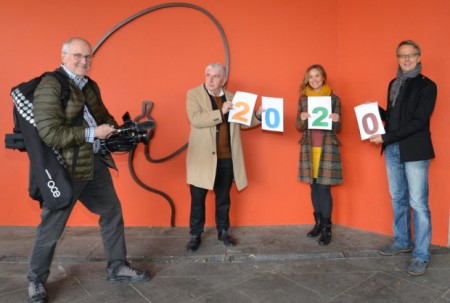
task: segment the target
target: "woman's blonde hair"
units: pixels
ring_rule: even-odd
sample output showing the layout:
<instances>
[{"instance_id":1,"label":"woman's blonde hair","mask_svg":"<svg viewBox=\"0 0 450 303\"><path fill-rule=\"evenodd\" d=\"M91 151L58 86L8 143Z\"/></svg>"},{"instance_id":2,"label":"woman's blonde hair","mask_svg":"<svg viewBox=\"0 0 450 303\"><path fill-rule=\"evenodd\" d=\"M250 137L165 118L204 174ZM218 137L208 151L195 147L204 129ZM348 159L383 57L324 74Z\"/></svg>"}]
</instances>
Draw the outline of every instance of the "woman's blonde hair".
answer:
<instances>
[{"instance_id":1,"label":"woman's blonde hair","mask_svg":"<svg viewBox=\"0 0 450 303\"><path fill-rule=\"evenodd\" d=\"M326 71L325 70L322 66L318 64L314 64L307 68L305 72L303 81L300 87L300 95L302 96L306 95L306 88L308 87L309 83L309 74L312 69L318 69L321 74L323 78L325 84L327 77Z\"/></svg>"}]
</instances>

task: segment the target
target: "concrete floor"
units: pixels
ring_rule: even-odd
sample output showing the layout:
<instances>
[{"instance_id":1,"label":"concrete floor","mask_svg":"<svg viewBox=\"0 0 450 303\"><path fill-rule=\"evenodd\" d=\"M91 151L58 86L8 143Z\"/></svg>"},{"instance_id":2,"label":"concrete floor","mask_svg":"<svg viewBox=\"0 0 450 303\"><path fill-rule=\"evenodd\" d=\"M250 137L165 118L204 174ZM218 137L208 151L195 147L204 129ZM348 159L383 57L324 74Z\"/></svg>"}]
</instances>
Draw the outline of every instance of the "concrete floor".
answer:
<instances>
[{"instance_id":1,"label":"concrete floor","mask_svg":"<svg viewBox=\"0 0 450 303\"><path fill-rule=\"evenodd\" d=\"M149 282L138 284L111 284L105 281L105 264L102 244L98 228L92 227L68 227L58 245L47 287L49 302L156 302L229 302L233 303L274 302L426 302L450 302L450 250L446 247L432 247L432 259L425 275L414 278L406 273L411 254L385 257L378 254L379 249L390 244L392 237L341 226L333 225L333 239L330 245L325 247L319 246L316 240L305 237L311 226L305 225L280 226L236 227L230 231L238 241L238 245L232 249L227 249L218 240L214 228L207 229L202 238L202 245L196 253L189 253L184 249L189 237L188 228L127 228L126 233L129 258L134 267L149 270L154 278ZM35 227L0 227L0 302L9 303L26 302L28 258L33 242Z\"/></svg>"}]
</instances>

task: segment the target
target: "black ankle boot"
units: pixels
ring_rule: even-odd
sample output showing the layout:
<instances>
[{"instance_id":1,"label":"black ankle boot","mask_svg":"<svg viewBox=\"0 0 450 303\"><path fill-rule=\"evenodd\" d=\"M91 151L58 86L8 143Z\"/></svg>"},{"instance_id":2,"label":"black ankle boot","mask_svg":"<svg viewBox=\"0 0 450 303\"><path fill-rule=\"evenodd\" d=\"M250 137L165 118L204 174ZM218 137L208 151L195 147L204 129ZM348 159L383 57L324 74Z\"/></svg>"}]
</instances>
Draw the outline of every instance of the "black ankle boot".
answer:
<instances>
[{"instance_id":1,"label":"black ankle boot","mask_svg":"<svg viewBox=\"0 0 450 303\"><path fill-rule=\"evenodd\" d=\"M322 214L319 212L315 212L313 213L315 220L315 224L313 228L310 232L307 233L307 237L316 237L321 233L322 229Z\"/></svg>"},{"instance_id":2,"label":"black ankle boot","mask_svg":"<svg viewBox=\"0 0 450 303\"><path fill-rule=\"evenodd\" d=\"M192 235L191 238L186 247L188 251L194 252L195 251L199 248L201 241L201 236L199 235Z\"/></svg>"},{"instance_id":3,"label":"black ankle boot","mask_svg":"<svg viewBox=\"0 0 450 303\"><path fill-rule=\"evenodd\" d=\"M231 236L228 232L227 230L223 230L218 232L218 240L223 242L226 247L232 247L236 245L236 240L233 238Z\"/></svg>"},{"instance_id":4,"label":"black ankle boot","mask_svg":"<svg viewBox=\"0 0 450 303\"><path fill-rule=\"evenodd\" d=\"M319 241L319 245L328 245L331 241L331 237L332 233L331 229L332 225L330 218L322 218L322 225L323 223L321 235Z\"/></svg>"}]
</instances>

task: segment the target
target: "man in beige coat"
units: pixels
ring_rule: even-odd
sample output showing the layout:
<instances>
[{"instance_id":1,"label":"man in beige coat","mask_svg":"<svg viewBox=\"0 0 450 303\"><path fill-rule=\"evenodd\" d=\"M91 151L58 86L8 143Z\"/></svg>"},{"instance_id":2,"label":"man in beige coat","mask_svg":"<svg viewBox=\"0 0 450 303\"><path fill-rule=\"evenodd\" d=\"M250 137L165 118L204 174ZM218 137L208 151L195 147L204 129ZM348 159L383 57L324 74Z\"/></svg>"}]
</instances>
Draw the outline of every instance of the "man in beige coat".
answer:
<instances>
[{"instance_id":1,"label":"man in beige coat","mask_svg":"<svg viewBox=\"0 0 450 303\"><path fill-rule=\"evenodd\" d=\"M187 246L188 251L196 251L201 243L201 234L204 230L205 218L205 201L208 190L214 190L216 206L216 226L218 233L218 239L228 247L235 246L235 241L228 233L229 226L230 188L234 179L238 191L248 186L240 134L240 129L248 126L228 122L228 113L232 106L233 95L223 88L226 82L226 70L224 66L218 63L208 64L205 70L205 82L201 85L188 91L187 96L187 114L191 127L187 155L187 182L190 186L191 199L190 230L191 238ZM260 124L262 110L261 106L252 116L251 127Z\"/></svg>"}]
</instances>

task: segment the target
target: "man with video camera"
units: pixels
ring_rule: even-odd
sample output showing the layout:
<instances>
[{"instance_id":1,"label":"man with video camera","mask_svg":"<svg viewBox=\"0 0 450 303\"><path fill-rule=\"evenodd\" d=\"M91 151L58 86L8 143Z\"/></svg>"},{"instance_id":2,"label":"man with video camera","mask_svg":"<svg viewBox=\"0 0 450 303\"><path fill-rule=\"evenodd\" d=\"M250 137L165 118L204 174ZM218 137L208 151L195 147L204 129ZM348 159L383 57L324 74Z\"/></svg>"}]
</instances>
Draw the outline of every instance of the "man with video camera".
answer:
<instances>
[{"instance_id":1,"label":"man with video camera","mask_svg":"<svg viewBox=\"0 0 450 303\"><path fill-rule=\"evenodd\" d=\"M61 57L62 63L60 69L68 79L70 95L66 108L62 106L60 98L61 85L56 78L48 76L42 79L35 91L33 113L39 135L45 144L60 151L73 180L73 196L69 205L60 209L49 209L44 202L42 207L41 222L36 231L35 241L30 260L28 298L28 302L45 302L46 298L45 284L50 273L50 268L57 242L61 236L73 207L78 200L90 211L100 216L99 220L107 262L107 281L112 282L141 282L150 280L150 275L145 271L138 271L130 267L126 259L126 250L123 219L121 205L114 188L109 169L116 168L110 153L100 152L100 139L104 139L113 132L118 125L104 105L97 84L86 76L90 68L93 57L90 43L81 38L71 38L63 44ZM81 126L72 126L77 117L80 121Z\"/></svg>"}]
</instances>

